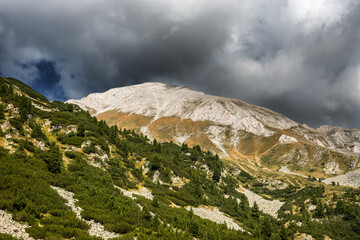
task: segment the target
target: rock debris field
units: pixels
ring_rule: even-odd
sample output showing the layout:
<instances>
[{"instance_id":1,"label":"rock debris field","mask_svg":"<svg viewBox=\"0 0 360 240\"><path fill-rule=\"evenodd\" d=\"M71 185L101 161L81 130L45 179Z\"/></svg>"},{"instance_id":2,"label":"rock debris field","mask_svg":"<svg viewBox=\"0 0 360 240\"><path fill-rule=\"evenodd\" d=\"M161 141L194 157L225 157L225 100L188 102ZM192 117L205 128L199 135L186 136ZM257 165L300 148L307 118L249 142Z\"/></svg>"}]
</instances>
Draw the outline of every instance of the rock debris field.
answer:
<instances>
[{"instance_id":1,"label":"rock debris field","mask_svg":"<svg viewBox=\"0 0 360 240\"><path fill-rule=\"evenodd\" d=\"M322 182L329 185L333 182L336 184L342 185L343 186L347 186L356 188L360 187L360 169L355 169L357 170L347 172L347 173L339 175L329 178L323 180ZM287 166L282 166L279 170L279 172L291 174L299 176L306 178L308 178L309 177L296 173L290 171Z\"/></svg>"},{"instance_id":2,"label":"rock debris field","mask_svg":"<svg viewBox=\"0 0 360 240\"><path fill-rule=\"evenodd\" d=\"M22 224L13 220L12 215L2 210L0 210L0 233L9 234L16 238L18 238L26 240L33 240L25 230L28 226L27 224Z\"/></svg>"},{"instance_id":3,"label":"rock debris field","mask_svg":"<svg viewBox=\"0 0 360 240\"><path fill-rule=\"evenodd\" d=\"M186 208L188 210L193 209L194 214L204 219L206 219L214 222L220 224L226 223L227 227L230 229L244 231L246 231L233 221L234 220L227 216L217 208L215 207L214 206L211 210L209 207L190 207L190 206ZM115 188L119 189L124 195L130 198L134 199L136 195L139 195L151 200L153 199L153 195L151 193L147 188L143 187L139 190L126 190L121 188L117 186L115 186ZM178 206L174 204L175 207L180 207Z\"/></svg>"},{"instance_id":4,"label":"rock debris field","mask_svg":"<svg viewBox=\"0 0 360 240\"><path fill-rule=\"evenodd\" d=\"M105 230L103 225L92 220L88 221L83 219L81 215L82 209L74 204L79 201L73 197L74 193L65 190L54 186L50 186L62 197L67 201L66 205L70 207L75 213L77 218L85 221L91 227L88 231L90 235L100 237L106 240L120 236L119 234L113 233ZM238 225L234 220L227 216L216 207L192 207L188 206L186 210L192 209L195 215L208 220L221 224L226 223L227 227L234 230L246 231ZM29 226L26 224L20 224L12 219L12 215L0 209L0 232L3 233L9 234L17 238L21 238L25 240L33 240L25 230ZM243 188L237 191L244 193L249 200L250 205L253 205L255 201L259 206L260 210L277 218L277 212L284 203L277 200L269 201L254 193L246 189ZM115 186L117 188L122 191L124 195L134 199L136 197L132 195L141 195L148 199L153 199L153 196L147 188L142 188L138 191L132 190L134 191L125 190Z\"/></svg>"},{"instance_id":5,"label":"rock debris field","mask_svg":"<svg viewBox=\"0 0 360 240\"><path fill-rule=\"evenodd\" d=\"M327 184L332 184L332 182L337 183L335 184L339 183L339 185L348 186L356 188L360 187L360 169L358 169L356 170L347 172L346 174L339 175L334 177L325 179L323 182Z\"/></svg>"},{"instance_id":6,"label":"rock debris field","mask_svg":"<svg viewBox=\"0 0 360 240\"><path fill-rule=\"evenodd\" d=\"M142 196L150 200L153 200L153 196L150 190L144 187L143 187L139 190L126 190L121 188L117 186L113 186L118 189L126 196L132 199L135 199L135 196L138 195Z\"/></svg>"},{"instance_id":7,"label":"rock debris field","mask_svg":"<svg viewBox=\"0 0 360 240\"><path fill-rule=\"evenodd\" d=\"M216 207L212 209L204 207L187 207L187 211L188 210L192 209L194 214L204 219L206 219L217 223L220 224L226 223L226 224L229 229L238 230L239 230L243 232L246 231L233 221L234 220L229 217L228 217Z\"/></svg>"},{"instance_id":8,"label":"rock debris field","mask_svg":"<svg viewBox=\"0 0 360 240\"><path fill-rule=\"evenodd\" d=\"M103 225L99 223L97 223L92 220L88 221L83 219L81 215L82 209L82 208L75 206L75 204L78 200L74 199L73 195L75 194L73 193L65 190L58 187L52 186L51 187L55 190L56 190L58 194L62 197L67 200L67 201L66 205L70 207L71 207L72 211L74 211L77 217L78 218L85 221L90 227L88 231L90 235L100 237L106 240L111 238L120 237L120 235L105 230Z\"/></svg>"},{"instance_id":9,"label":"rock debris field","mask_svg":"<svg viewBox=\"0 0 360 240\"><path fill-rule=\"evenodd\" d=\"M266 213L274 217L275 218L277 218L277 213L284 203L278 200L267 200L256 194L244 188L239 189L236 190L244 194L248 199L250 206L254 206L254 202L256 202L262 212Z\"/></svg>"}]
</instances>

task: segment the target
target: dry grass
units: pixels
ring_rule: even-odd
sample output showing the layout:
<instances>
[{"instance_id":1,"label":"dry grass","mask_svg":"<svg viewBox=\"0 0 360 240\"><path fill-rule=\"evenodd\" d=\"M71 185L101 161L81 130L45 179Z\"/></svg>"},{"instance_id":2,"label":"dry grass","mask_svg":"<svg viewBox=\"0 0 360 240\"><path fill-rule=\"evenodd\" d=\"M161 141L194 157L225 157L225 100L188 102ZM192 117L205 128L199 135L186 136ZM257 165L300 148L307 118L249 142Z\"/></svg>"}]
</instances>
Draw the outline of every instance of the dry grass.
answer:
<instances>
[{"instance_id":1,"label":"dry grass","mask_svg":"<svg viewBox=\"0 0 360 240\"><path fill-rule=\"evenodd\" d=\"M116 125L120 128L134 129L135 130L139 132L141 127L147 125L151 122L152 118L153 117L146 117L141 115L125 113L113 111L107 111L96 116L96 117L99 121L101 120L105 120L110 126L115 125Z\"/></svg>"}]
</instances>

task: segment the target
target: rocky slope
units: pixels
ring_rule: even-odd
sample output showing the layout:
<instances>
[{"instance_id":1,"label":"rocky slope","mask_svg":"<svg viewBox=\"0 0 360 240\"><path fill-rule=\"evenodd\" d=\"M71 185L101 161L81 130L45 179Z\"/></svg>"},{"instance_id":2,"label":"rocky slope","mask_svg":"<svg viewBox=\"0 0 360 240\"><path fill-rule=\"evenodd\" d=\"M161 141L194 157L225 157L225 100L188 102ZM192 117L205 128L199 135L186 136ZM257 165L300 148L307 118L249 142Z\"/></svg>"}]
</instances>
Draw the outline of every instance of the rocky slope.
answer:
<instances>
[{"instance_id":1,"label":"rocky slope","mask_svg":"<svg viewBox=\"0 0 360 240\"><path fill-rule=\"evenodd\" d=\"M239 100L208 95L201 92L194 91L186 87L180 87L157 83L146 83L137 85L119 88L115 88L103 93L95 93L78 100L70 100L66 102L75 104L88 111L99 119L107 121L111 125L117 125L122 128L135 129L150 137L163 141L172 141L180 144L199 145L203 148L217 153L223 158L234 160L245 160L254 165L260 166L264 164L271 167L281 162L283 166L288 163L292 169L306 174L310 171L319 177L328 177L334 174L340 174L356 168L360 151L360 131L326 126L317 129L313 129L305 125L301 125L279 114L264 108L246 103ZM332 162L335 166L336 172L326 168L328 162Z\"/></svg>"},{"instance_id":2,"label":"rocky slope","mask_svg":"<svg viewBox=\"0 0 360 240\"><path fill-rule=\"evenodd\" d=\"M288 128L293 122L278 114L271 116L272 112L234 100L239 108L243 105L248 116L256 119L248 124L232 126L225 122L215 123L217 116L193 113L202 108L201 102L192 106L192 110L180 108L189 118L175 116L167 115L165 110L156 115L122 113L110 111L119 126L133 126L161 140L168 138L191 145L202 144L210 149L212 143L215 151L228 152L228 160L233 158L231 148L235 148L241 161L223 162L215 155L198 147L180 146L170 142L152 141L134 131L119 129L95 118L75 105L49 101L41 95L19 81L0 77L0 239L14 239L10 236L28 239L128 239L277 239L291 239L302 234L321 239L326 235L334 239L359 239L359 233L355 226L360 226L360 219L352 217L360 215L360 191L354 188L337 186L358 178L357 156L336 152L326 147L317 146L311 139L316 137L315 132L326 140L333 136L335 132L325 133L295 124ZM347 169L355 169L323 182L318 177L301 174L301 165L314 175L319 167L330 176L342 173ZM186 89L167 86L168 91L183 92L182 96L186 96L189 90L197 99L203 96L206 102L206 95ZM282 120L284 129L265 124L267 117ZM347 131L340 131L343 144L347 135ZM238 141L231 145L233 136L239 136ZM196 120L195 116L204 116L203 120ZM211 97L220 102L227 99ZM145 90L138 97L145 97Z\"/></svg>"}]
</instances>

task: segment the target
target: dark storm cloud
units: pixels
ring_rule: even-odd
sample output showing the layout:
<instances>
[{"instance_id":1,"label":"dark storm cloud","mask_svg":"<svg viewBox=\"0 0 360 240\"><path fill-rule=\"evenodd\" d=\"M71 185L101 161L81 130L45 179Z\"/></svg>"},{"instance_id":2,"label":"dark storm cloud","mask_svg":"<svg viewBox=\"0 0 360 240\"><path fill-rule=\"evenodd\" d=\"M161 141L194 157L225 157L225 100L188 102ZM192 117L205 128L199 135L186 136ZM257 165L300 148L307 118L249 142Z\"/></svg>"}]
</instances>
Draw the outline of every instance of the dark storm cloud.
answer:
<instances>
[{"instance_id":1,"label":"dark storm cloud","mask_svg":"<svg viewBox=\"0 0 360 240\"><path fill-rule=\"evenodd\" d=\"M48 1L44 0L24 1L0 0L0 72L5 75L20 78L54 99L79 98L95 91L103 91L111 88L149 81L158 81L188 86L212 94L237 98L275 110L301 123L306 123L315 127L325 123L360 128L360 11L358 1L305 0L301 1L291 0L286 1L250 0L245 1L225 0L206 1L202 0L156 0L150 1L140 0L100 1L96 0L78 1Z\"/></svg>"},{"instance_id":2,"label":"dark storm cloud","mask_svg":"<svg viewBox=\"0 0 360 240\"><path fill-rule=\"evenodd\" d=\"M64 98L64 94L63 89L59 87L60 77L60 76L56 69L54 65L55 63L50 61L42 60L35 64L36 70L37 68L38 73L37 77L32 85L33 88L47 96L50 100L67 100L65 99Z\"/></svg>"}]
</instances>

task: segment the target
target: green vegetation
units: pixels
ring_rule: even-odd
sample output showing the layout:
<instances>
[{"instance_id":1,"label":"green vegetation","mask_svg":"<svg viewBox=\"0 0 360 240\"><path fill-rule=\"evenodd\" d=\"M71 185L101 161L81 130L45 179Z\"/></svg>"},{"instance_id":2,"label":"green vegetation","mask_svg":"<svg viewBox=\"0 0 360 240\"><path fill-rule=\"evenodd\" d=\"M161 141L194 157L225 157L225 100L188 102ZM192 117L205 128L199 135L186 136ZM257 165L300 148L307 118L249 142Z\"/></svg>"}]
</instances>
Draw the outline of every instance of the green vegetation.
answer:
<instances>
[{"instance_id":1,"label":"green vegetation","mask_svg":"<svg viewBox=\"0 0 360 240\"><path fill-rule=\"evenodd\" d=\"M12 85L16 86L23 92L29 96L33 98L41 101L45 103L47 103L49 102L46 97L45 97L41 94L19 80L18 80L14 78L6 78L8 79L1 78Z\"/></svg>"},{"instance_id":2,"label":"green vegetation","mask_svg":"<svg viewBox=\"0 0 360 240\"><path fill-rule=\"evenodd\" d=\"M43 132L40 125L35 123L31 124L30 125L31 128L32 126L32 130L30 136L35 139L39 141L42 141L46 143L48 142L48 140L46 136Z\"/></svg>"},{"instance_id":3,"label":"green vegetation","mask_svg":"<svg viewBox=\"0 0 360 240\"><path fill-rule=\"evenodd\" d=\"M126 129L119 129L115 126L110 127L103 121L99 121L88 113L73 105L56 102L49 102L29 87L12 79L0 78L1 103L0 114L10 122L11 126L0 134L1 140L5 133L13 133L13 147L12 152L0 146L0 208L11 212L15 220L26 222L30 225L28 232L33 238L50 239L99 239L88 234L89 225L84 221L77 218L75 214L51 186L57 186L74 193L74 198L78 199L77 205L83 209L81 215L86 220L93 220L104 225L106 230L122 234L121 239L165 239L270 239L292 239L296 232L309 233L317 239L323 239L325 234L334 239L358 239L360 235L360 206L352 203L360 202L360 191L346 191L336 196L326 192L326 188L334 188L338 186L324 186L321 182L305 180L310 184L303 188L289 184L288 188L270 190L249 173L242 170L236 177L225 173L226 167L219 157L209 152L203 152L199 146L190 147L185 144L181 146L171 143L160 143ZM215 206L230 216L243 228L251 234L230 230L223 224L217 224L196 216L192 210L188 211L181 206L191 206L196 207L201 205ZM278 198L286 202L279 212L280 221L261 212L257 204L251 207L246 196L235 189L240 185L245 185L254 192L267 197ZM124 196L116 186L125 189L132 189L141 186L147 187L154 196L153 201L138 195L135 199ZM57 110L51 112L32 106L31 100L15 91L16 87L29 96L39 101L35 104ZM19 112L5 110L11 103ZM10 235L0 234L0 239L13 239ZM309 210L309 204L316 206L314 210ZM38 147L38 142L44 142L43 148ZM50 127L42 127L47 121ZM181 185L174 177L182 180ZM155 175L159 180L153 181Z\"/></svg>"},{"instance_id":4,"label":"green vegetation","mask_svg":"<svg viewBox=\"0 0 360 240\"><path fill-rule=\"evenodd\" d=\"M6 119L5 118L5 109L4 105L0 104L0 120Z\"/></svg>"}]
</instances>

